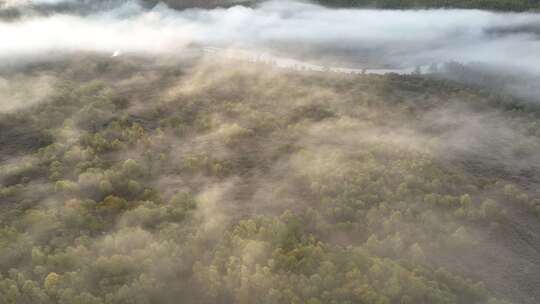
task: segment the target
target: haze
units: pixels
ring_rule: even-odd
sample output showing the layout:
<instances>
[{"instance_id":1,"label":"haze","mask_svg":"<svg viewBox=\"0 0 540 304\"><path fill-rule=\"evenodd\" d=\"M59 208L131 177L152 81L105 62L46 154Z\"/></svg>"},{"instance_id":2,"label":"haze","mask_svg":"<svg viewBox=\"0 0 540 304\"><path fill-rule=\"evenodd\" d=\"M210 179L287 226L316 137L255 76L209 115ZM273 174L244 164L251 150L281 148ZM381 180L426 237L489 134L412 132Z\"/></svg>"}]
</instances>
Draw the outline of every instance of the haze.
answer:
<instances>
[{"instance_id":1,"label":"haze","mask_svg":"<svg viewBox=\"0 0 540 304\"><path fill-rule=\"evenodd\" d=\"M540 2L536 0L316 0L312 2L240 0L149 0L133 1L111 0L0 0L0 304L354 304L536 304L540 302L540 93Z\"/></svg>"},{"instance_id":2,"label":"haze","mask_svg":"<svg viewBox=\"0 0 540 304\"><path fill-rule=\"evenodd\" d=\"M148 10L136 2L127 1L112 9L83 16L60 13L43 16L28 16L0 25L0 39L4 42L0 55L3 60L10 60L14 57L30 58L53 52L86 51L137 53L148 54L177 53L190 44L198 44L206 46L235 47L271 51L279 51L293 57L307 58L311 60L333 59L343 66L360 67L372 58L384 65L407 67L452 61L465 63L479 62L523 70L539 75L540 29L540 14L497 13L475 10L444 10L390 11L355 9L330 9L311 4L291 1L269 1L252 8L237 6L226 9L220 8L209 10L194 9L183 11L176 11L161 5ZM59 1L36 1L40 3Z\"/></svg>"}]
</instances>

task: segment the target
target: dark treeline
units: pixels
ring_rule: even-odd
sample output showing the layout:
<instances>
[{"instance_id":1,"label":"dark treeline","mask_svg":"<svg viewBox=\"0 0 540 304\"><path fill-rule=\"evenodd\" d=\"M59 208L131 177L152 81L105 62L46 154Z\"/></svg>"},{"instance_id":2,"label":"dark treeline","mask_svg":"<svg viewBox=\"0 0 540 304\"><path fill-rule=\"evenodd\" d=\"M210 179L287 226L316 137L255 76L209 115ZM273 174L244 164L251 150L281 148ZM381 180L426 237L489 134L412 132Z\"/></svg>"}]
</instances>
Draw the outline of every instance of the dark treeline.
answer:
<instances>
[{"instance_id":1,"label":"dark treeline","mask_svg":"<svg viewBox=\"0 0 540 304\"><path fill-rule=\"evenodd\" d=\"M482 9L488 10L507 11L521 11L536 10L540 9L540 1L536 0L315 0L311 2L334 7L345 7L397 9L445 8ZM239 5L252 5L264 1L252 0L214 0L210 1L202 0L167 0L163 2L173 7L179 8L196 7L209 7ZM146 0L150 3L157 3L157 1L151 0Z\"/></svg>"},{"instance_id":2,"label":"dark treeline","mask_svg":"<svg viewBox=\"0 0 540 304\"><path fill-rule=\"evenodd\" d=\"M484 9L484 10L507 11L519 11L540 10L540 0L313 0L311 2L331 7L342 8L369 8L392 9L415 9L438 8ZM103 9L109 7L113 7L126 2L122 0L102 1L77 0L68 2L33 4L33 8L43 13L64 12L77 12L85 14L92 12L94 8ZM236 5L253 6L265 1L262 0L166 0L162 1L152 0L142 0L141 3L150 7L162 2L175 9L230 7ZM21 13L18 7L2 7L2 2L0 2L0 18L7 19L19 17Z\"/></svg>"},{"instance_id":3,"label":"dark treeline","mask_svg":"<svg viewBox=\"0 0 540 304\"><path fill-rule=\"evenodd\" d=\"M536 0L316 0L315 2L325 5L337 7L366 7L390 9L408 9L437 8L451 8L474 9L479 9L503 11L521 11L536 10L540 9L540 1Z\"/></svg>"},{"instance_id":4,"label":"dark treeline","mask_svg":"<svg viewBox=\"0 0 540 304\"><path fill-rule=\"evenodd\" d=\"M314 0L313 3L333 8L360 8L383 9L423 9L442 8L477 9L514 12L535 11L540 10L540 0L475 0L471 1L465 0L413 0L409 1L399 0ZM57 14L72 14L83 16L116 9L131 1L121 0L100 0L94 1L80 0L44 3L22 2L18 5L8 4L0 1L0 22L14 22L30 16L51 16ZM145 9L151 9L160 3L164 3L172 9L181 10L196 8L204 9L227 8L238 5L250 7L255 7L265 1L253 0L166 0L162 1L152 0L142 0L134 3L140 4Z\"/></svg>"},{"instance_id":5,"label":"dark treeline","mask_svg":"<svg viewBox=\"0 0 540 304\"><path fill-rule=\"evenodd\" d=\"M333 7L344 7L349 8L353 7L362 8L402 9L442 8L480 9L502 11L521 11L536 10L540 9L540 1L536 0L314 0L311 2ZM214 0L210 1L202 0L165 0L164 3L176 8L201 7L207 8L210 7L240 5L253 5L264 1L256 0ZM149 3L157 3L157 1L151 0L145 0Z\"/></svg>"}]
</instances>

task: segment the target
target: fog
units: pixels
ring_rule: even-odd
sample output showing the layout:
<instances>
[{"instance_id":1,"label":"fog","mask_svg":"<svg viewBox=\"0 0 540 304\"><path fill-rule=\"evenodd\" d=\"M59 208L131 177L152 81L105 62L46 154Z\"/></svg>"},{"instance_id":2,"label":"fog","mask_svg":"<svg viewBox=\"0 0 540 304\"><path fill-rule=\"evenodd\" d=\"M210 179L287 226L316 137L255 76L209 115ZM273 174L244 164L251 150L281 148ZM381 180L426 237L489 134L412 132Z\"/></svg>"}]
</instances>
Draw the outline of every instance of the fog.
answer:
<instances>
[{"instance_id":1,"label":"fog","mask_svg":"<svg viewBox=\"0 0 540 304\"><path fill-rule=\"evenodd\" d=\"M531 13L522 14L498 13L475 10L422 10L414 11L343 9L330 9L307 3L284 1L267 1L253 8L239 6L206 10L194 9L180 11L172 10L161 4L149 9L137 2L131 1L85 16L65 12L50 14L45 16L25 15L15 21L0 23L0 39L4 42L0 51L0 58L4 61L22 57L30 58L54 52L85 51L135 53L150 54L175 53L192 44L225 47L235 47L277 52L293 57L352 67L367 67L380 66L407 67L452 61L465 63L480 62L507 68L515 68L540 75L539 40L540 15ZM38 4L60 2L61 1L31 1Z\"/></svg>"},{"instance_id":2,"label":"fog","mask_svg":"<svg viewBox=\"0 0 540 304\"><path fill-rule=\"evenodd\" d=\"M175 287L167 289L155 303L175 303L184 286L192 286L190 269L201 285L192 289L206 295L209 282L203 277L215 246L227 238L226 231L240 220L256 216L278 216L287 210L308 215L322 207L323 212L315 213L313 225L306 221L306 229L315 231L324 243L361 247L375 256L393 259L408 259L424 264L444 267L477 280L481 279L500 296L518 299L520 303L533 303L538 292L532 287L539 279L534 246L517 237L508 237L508 243L492 241L484 230L443 215L426 206L424 200L441 198L414 194L421 186L433 189L457 185L455 205L463 193L470 193L474 201L464 217L473 219L491 217L485 202L487 198L501 200L501 210L511 210L513 205L494 189L469 187L469 171L464 170L464 183L453 182L448 176L470 162L478 164L471 173L500 177L489 172L493 165L513 166L517 176L527 164L538 163L536 140L517 156L510 150L528 137L515 126L521 123L503 113L471 110L465 105L481 97L461 92L454 100L441 94L452 89L435 88L439 93L427 99L436 109L423 111L420 120L390 102L401 92L379 99L379 87L392 88L391 77L370 77L315 73L310 76L258 64L222 62L207 59L164 83L154 76L148 64L137 60L138 72L134 79L116 75L114 67L97 73L88 62L75 59L61 75L76 82L68 73L79 65L82 71L103 79L128 94L129 106L125 109L116 109L108 103L106 92L84 96L92 87L87 86L74 93L66 89L66 96L27 113L37 122L55 124L53 143L66 151L60 159L68 171L96 156L85 143L85 134L94 128L115 127L108 121L127 115L146 128L123 127L118 137L141 131L145 139L135 141L124 149L100 154L112 164L108 169L95 168L74 172L72 176L53 183L38 178L19 188L21 193L7 199L36 200L38 205L66 219L77 216L85 198L91 198L99 206L114 203L111 193L121 193L125 180L134 179L126 186L129 191L140 192L141 186L156 189L162 199L148 197L114 218L106 218L106 228L90 238L84 246L72 246L66 249L80 268L109 270L122 263L160 282L172 282ZM189 192L197 206L190 223L197 233L184 242L182 225L164 224L169 206L182 205L173 197ZM233 245L234 255L240 257L244 266L265 265L271 251L268 242L250 242L249 246ZM7 186L30 169L40 166L40 158L11 158L0 172L1 182ZM40 243L52 236L57 228L55 221L46 218L24 224L34 243ZM157 119L179 110L185 111L181 122L192 127L186 131L165 126L163 131L153 129ZM0 133L7 145L35 145L35 139ZM425 102L424 91L409 96L406 101L420 105ZM354 199L359 212L336 208ZM340 230L335 223L350 218L351 230ZM395 191L382 191L383 199L374 194L384 187L399 190L400 199L393 196ZM529 214L520 223L532 223L535 230L540 223ZM113 66L131 58L104 58ZM451 162L452 172L437 175L447 162ZM406 215L409 208L416 208L421 216ZM57 120L56 112L74 110ZM142 178L137 175L146 170L150 176ZM375 179L379 172L386 172L383 179ZM218 279L228 282L228 276L217 275ZM517 216L510 214L509 219L513 225ZM93 284L86 282L80 285L87 289ZM529 267L530 272L521 272L522 267ZM495 230L505 238L505 231ZM89 77L80 77L81 84Z\"/></svg>"},{"instance_id":3,"label":"fog","mask_svg":"<svg viewBox=\"0 0 540 304\"><path fill-rule=\"evenodd\" d=\"M268 0L252 7L174 10L163 4L152 6L137 1L47 0L0 1L0 9L19 12L0 21L0 220L8 228L0 231L0 303L4 303L3 290L21 290L22 296L45 289L40 302L13 296L13 303L82 303L126 303L224 303L250 303L272 298L267 303L327 303L347 298L352 303L474 303L507 304L493 297L535 304L539 295L540 202L537 198L540 172L540 126L537 112L515 107L512 98L497 94L499 89L536 101L536 78L540 77L540 14L495 13L477 10L408 10L330 9L305 2ZM413 70L432 65L431 76L361 75ZM449 81L438 81L440 76L495 90L487 91ZM284 65L248 61L270 61L279 59L291 63Z\"/></svg>"}]
</instances>

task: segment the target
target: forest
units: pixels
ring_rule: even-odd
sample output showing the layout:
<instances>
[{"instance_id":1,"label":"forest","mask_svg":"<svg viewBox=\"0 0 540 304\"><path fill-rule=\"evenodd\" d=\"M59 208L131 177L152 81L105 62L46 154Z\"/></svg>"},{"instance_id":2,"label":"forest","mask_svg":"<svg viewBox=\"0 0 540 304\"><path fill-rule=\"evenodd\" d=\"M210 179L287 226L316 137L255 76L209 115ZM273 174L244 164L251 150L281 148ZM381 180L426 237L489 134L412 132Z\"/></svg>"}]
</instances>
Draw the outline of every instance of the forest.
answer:
<instances>
[{"instance_id":1,"label":"forest","mask_svg":"<svg viewBox=\"0 0 540 304\"><path fill-rule=\"evenodd\" d=\"M338 7L365 7L389 9L405 9L448 8L471 9L478 9L502 11L523 11L536 10L540 9L540 1L536 0L317 0L317 2L326 5Z\"/></svg>"},{"instance_id":2,"label":"forest","mask_svg":"<svg viewBox=\"0 0 540 304\"><path fill-rule=\"evenodd\" d=\"M540 9L540 0L315 0L314 2L331 7L344 8L354 7L359 8L399 9L417 9L440 8L478 9L501 11L515 11L520 12ZM254 5L263 1L257 0L165 0L164 2L173 7L181 8L196 7L205 7L228 6L240 4L245 5ZM159 2L154 0L145 0L150 4L155 4Z\"/></svg>"},{"instance_id":3,"label":"forest","mask_svg":"<svg viewBox=\"0 0 540 304\"><path fill-rule=\"evenodd\" d=\"M440 8L477 9L500 11L515 11L520 12L540 9L540 0L315 0L314 2L331 7L346 8L354 7L359 8L399 9L417 9ZM211 7L222 6L226 7L239 4L246 5L253 5L264 1L258 0L165 0L164 2L173 7L179 8L200 7ZM159 2L154 0L144 0L151 4L155 4Z\"/></svg>"},{"instance_id":4,"label":"forest","mask_svg":"<svg viewBox=\"0 0 540 304\"><path fill-rule=\"evenodd\" d=\"M508 292L500 283L505 274L479 259L488 255L495 235L505 234L519 210L536 226L540 216L540 199L510 172L513 168L500 168L498 172L469 166L475 151L460 151L451 134L459 122L445 121L441 116L482 116L486 121L508 129L517 140L511 147L520 158L534 158L540 142L540 126L535 112L512 107L512 98L483 93L477 89L424 76L376 75L348 75L285 71L262 64L214 61L206 59L169 64L133 58L115 59L84 55L60 62L37 64L1 76L11 86L38 85L19 98L30 99L46 91L45 101L16 111L6 109L0 118L1 166L0 303L178 303L296 303L507 303ZM534 303L526 284L509 294L526 303ZM455 255L473 268L456 270ZM502 264L506 256L491 256ZM6 96L20 95L3 89Z\"/></svg>"},{"instance_id":5,"label":"forest","mask_svg":"<svg viewBox=\"0 0 540 304\"><path fill-rule=\"evenodd\" d=\"M368 12L372 16L394 16L396 20L366 21L376 25L350 35L329 24L354 21L367 12L346 7L448 7L522 11L538 8L538 1L321 1L340 10L302 3L272 1L265 6L188 10L148 7L133 2L98 13L84 11L93 5L84 1L74 13L73 2L55 1L6 6L11 15L0 23L0 64L0 304L470 304L537 304L540 300L540 102L536 84L540 74L534 52L539 46L535 31L536 13L513 14L473 11L408 11ZM301 57L301 44L310 45L323 59L347 54L366 66L318 66ZM447 53L477 60L443 61ZM365 58L383 58L378 63L364 63ZM442 20L434 31L430 20ZM284 57L268 57L269 49ZM366 50L365 41L378 47ZM257 51L245 52L246 44ZM297 25L314 25L305 30Z\"/></svg>"},{"instance_id":6,"label":"forest","mask_svg":"<svg viewBox=\"0 0 540 304\"><path fill-rule=\"evenodd\" d=\"M535 11L540 10L540 0L315 0L311 1L306 1L334 8L358 8L381 9L431 9L435 8L439 9L443 8L450 9L476 9L496 11L518 12ZM4 0L0 2L0 19L7 19L18 18L24 15L17 6L12 6L8 3L19 1L23 2L27 1L37 8L36 13L58 11L62 12L69 11L76 11L84 14L92 10L92 7L106 7L118 3L129 2L125 0L96 0L92 1L84 0L70 0L66 1L58 0ZM165 0L161 1L155 0L139 0L143 5L151 7L163 3L172 8L179 9L202 8L206 9L220 7L225 8L240 5L252 7L264 2L267 0ZM3 1L8 4L3 4Z\"/></svg>"}]
</instances>

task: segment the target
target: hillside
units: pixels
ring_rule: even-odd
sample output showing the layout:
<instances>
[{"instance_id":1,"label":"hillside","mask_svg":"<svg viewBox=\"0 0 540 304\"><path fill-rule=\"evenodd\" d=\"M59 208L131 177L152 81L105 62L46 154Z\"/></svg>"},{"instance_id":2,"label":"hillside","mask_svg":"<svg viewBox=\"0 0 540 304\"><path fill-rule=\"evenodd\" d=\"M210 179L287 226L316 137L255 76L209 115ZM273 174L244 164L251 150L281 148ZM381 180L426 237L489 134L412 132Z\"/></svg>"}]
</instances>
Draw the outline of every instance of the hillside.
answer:
<instances>
[{"instance_id":1,"label":"hillside","mask_svg":"<svg viewBox=\"0 0 540 304\"><path fill-rule=\"evenodd\" d=\"M471 1L391 0L305 2L300 0L237 1L71 0L0 0L0 261L0 304L536 304L540 303L540 54L540 17L538 1L486 0Z\"/></svg>"},{"instance_id":2,"label":"hillside","mask_svg":"<svg viewBox=\"0 0 540 304\"><path fill-rule=\"evenodd\" d=\"M520 161L536 162L540 133L537 114L513 108L510 98L483 93L473 88L422 76L328 74L320 72L295 72L239 61L223 62L210 59L159 61L130 57L109 58L81 55L52 64L45 62L1 74L4 83L35 83L40 78L49 89L41 103L1 113L0 154L0 222L0 303L197 303L471 303L535 303L538 298L540 205L534 179L524 178L539 173L519 166ZM30 89L29 94L41 95L43 91ZM498 169L488 160L497 157Z\"/></svg>"}]
</instances>

